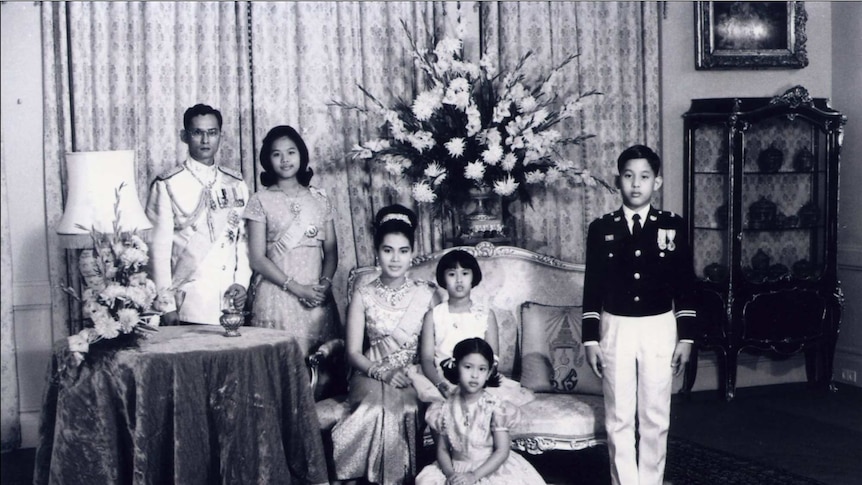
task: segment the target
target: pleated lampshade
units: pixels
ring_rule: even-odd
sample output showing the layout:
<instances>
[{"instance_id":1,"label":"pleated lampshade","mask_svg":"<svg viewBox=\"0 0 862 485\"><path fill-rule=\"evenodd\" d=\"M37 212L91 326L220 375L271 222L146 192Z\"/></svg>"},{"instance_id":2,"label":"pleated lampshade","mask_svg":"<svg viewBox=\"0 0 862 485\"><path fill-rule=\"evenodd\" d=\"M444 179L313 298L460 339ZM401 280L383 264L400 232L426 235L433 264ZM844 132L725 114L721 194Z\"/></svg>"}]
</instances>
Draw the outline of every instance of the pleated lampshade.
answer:
<instances>
[{"instance_id":1,"label":"pleated lampshade","mask_svg":"<svg viewBox=\"0 0 862 485\"><path fill-rule=\"evenodd\" d=\"M113 233L114 211L119 188L119 226L122 232L137 231L142 236L146 236L152 226L141 205L136 189L134 165L134 151L129 150L114 151L70 152L66 154L68 181L68 193L65 210L56 230L64 247L71 248L86 248L92 246L91 229L104 233Z\"/></svg>"}]
</instances>

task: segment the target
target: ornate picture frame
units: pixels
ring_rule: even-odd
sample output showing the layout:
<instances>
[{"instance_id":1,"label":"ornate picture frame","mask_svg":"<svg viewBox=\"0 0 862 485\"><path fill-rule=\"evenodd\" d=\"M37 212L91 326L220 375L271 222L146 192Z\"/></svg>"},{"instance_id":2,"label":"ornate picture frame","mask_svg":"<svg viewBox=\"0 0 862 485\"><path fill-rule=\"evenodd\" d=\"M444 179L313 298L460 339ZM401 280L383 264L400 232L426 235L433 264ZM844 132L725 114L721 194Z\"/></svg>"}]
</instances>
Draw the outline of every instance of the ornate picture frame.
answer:
<instances>
[{"instance_id":1,"label":"ornate picture frame","mask_svg":"<svg viewBox=\"0 0 862 485\"><path fill-rule=\"evenodd\" d=\"M736 69L799 69L808 66L805 27L808 18L802 1L773 2L746 2L696 1L695 6L696 48L696 70Z\"/></svg>"}]
</instances>

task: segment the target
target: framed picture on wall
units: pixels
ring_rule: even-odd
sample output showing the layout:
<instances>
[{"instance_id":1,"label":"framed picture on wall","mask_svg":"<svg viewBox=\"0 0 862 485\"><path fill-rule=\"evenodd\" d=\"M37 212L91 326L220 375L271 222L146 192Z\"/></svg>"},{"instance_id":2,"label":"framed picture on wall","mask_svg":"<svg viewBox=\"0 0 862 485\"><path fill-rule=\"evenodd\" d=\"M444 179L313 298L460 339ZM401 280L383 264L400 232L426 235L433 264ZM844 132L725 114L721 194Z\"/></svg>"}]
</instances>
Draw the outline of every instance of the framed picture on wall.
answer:
<instances>
[{"instance_id":1,"label":"framed picture on wall","mask_svg":"<svg viewBox=\"0 0 862 485\"><path fill-rule=\"evenodd\" d=\"M701 70L724 69L767 69L771 68L798 69L808 66L805 27L807 16L802 2L696 1L695 6L696 36L696 69Z\"/></svg>"}]
</instances>

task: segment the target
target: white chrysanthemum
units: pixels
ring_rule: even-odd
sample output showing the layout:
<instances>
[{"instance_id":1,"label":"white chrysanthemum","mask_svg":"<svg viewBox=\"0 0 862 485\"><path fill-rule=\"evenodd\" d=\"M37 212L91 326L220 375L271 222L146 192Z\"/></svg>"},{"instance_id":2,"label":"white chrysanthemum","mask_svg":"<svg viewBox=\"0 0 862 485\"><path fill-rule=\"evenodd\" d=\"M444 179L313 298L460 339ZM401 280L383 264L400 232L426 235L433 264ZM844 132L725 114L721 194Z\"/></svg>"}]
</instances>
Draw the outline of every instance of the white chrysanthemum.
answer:
<instances>
[{"instance_id":1,"label":"white chrysanthemum","mask_svg":"<svg viewBox=\"0 0 862 485\"><path fill-rule=\"evenodd\" d=\"M478 109L475 104L471 104L466 108L467 121L466 130L469 137L476 135L482 128L481 121L481 115Z\"/></svg>"},{"instance_id":2,"label":"white chrysanthemum","mask_svg":"<svg viewBox=\"0 0 862 485\"><path fill-rule=\"evenodd\" d=\"M502 159L503 155L503 148L499 145L493 145L488 147L482 154L483 160L486 164L491 165L495 165Z\"/></svg>"},{"instance_id":3,"label":"white chrysanthemum","mask_svg":"<svg viewBox=\"0 0 862 485\"><path fill-rule=\"evenodd\" d=\"M130 308L119 309L117 313L121 333L130 333L139 322L140 320L140 315L137 310Z\"/></svg>"},{"instance_id":4,"label":"white chrysanthemum","mask_svg":"<svg viewBox=\"0 0 862 485\"><path fill-rule=\"evenodd\" d=\"M148 256L146 252L133 247L127 247L120 257L122 263L126 268L145 265L148 261Z\"/></svg>"},{"instance_id":5,"label":"white chrysanthemum","mask_svg":"<svg viewBox=\"0 0 862 485\"><path fill-rule=\"evenodd\" d=\"M144 240L140 236L133 234L130 238L130 242L131 246L137 249L142 250L146 252L148 250L148 246Z\"/></svg>"},{"instance_id":6,"label":"white chrysanthemum","mask_svg":"<svg viewBox=\"0 0 862 485\"><path fill-rule=\"evenodd\" d=\"M593 187L597 186L597 181L593 177L589 171L585 169L580 174L581 180L586 186Z\"/></svg>"},{"instance_id":7,"label":"white chrysanthemum","mask_svg":"<svg viewBox=\"0 0 862 485\"><path fill-rule=\"evenodd\" d=\"M421 121L426 121L431 118L435 111L442 106L441 101L442 91L435 89L422 92L416 98L412 106L412 110L417 119Z\"/></svg>"},{"instance_id":8,"label":"white chrysanthemum","mask_svg":"<svg viewBox=\"0 0 862 485\"><path fill-rule=\"evenodd\" d=\"M145 286L134 286L127 289L126 294L127 299L134 305L142 310L148 309L152 303L153 299Z\"/></svg>"},{"instance_id":9,"label":"white chrysanthemum","mask_svg":"<svg viewBox=\"0 0 862 485\"><path fill-rule=\"evenodd\" d=\"M433 147L435 143L432 133L425 131L418 131L408 136L408 141L415 149L421 153Z\"/></svg>"},{"instance_id":10,"label":"white chrysanthemum","mask_svg":"<svg viewBox=\"0 0 862 485\"><path fill-rule=\"evenodd\" d=\"M457 158L462 156L464 152L466 146L464 138L456 137L445 143L444 147L445 146L448 152L453 158Z\"/></svg>"},{"instance_id":11,"label":"white chrysanthemum","mask_svg":"<svg viewBox=\"0 0 862 485\"><path fill-rule=\"evenodd\" d=\"M101 338L108 339L116 338L119 334L121 327L119 322L110 317L111 316L106 314L104 315L98 315L93 318L94 328L96 332Z\"/></svg>"},{"instance_id":12,"label":"white chrysanthemum","mask_svg":"<svg viewBox=\"0 0 862 485\"><path fill-rule=\"evenodd\" d=\"M525 173L525 182L528 184L533 184L542 182L545 178L545 174L539 170L530 171Z\"/></svg>"},{"instance_id":13,"label":"white chrysanthemum","mask_svg":"<svg viewBox=\"0 0 862 485\"><path fill-rule=\"evenodd\" d=\"M473 180L480 181L483 179L485 171L485 166L482 162L474 161L473 162L469 162L465 168L465 178Z\"/></svg>"},{"instance_id":14,"label":"white chrysanthemum","mask_svg":"<svg viewBox=\"0 0 862 485\"><path fill-rule=\"evenodd\" d=\"M423 173L425 177L431 179L435 179L440 176L445 174L445 170L443 166L439 163L435 161L430 163L425 169Z\"/></svg>"},{"instance_id":15,"label":"white chrysanthemum","mask_svg":"<svg viewBox=\"0 0 862 485\"><path fill-rule=\"evenodd\" d=\"M494 182L494 192L501 196L508 196L514 193L520 184L509 174L504 180L499 180Z\"/></svg>"},{"instance_id":16,"label":"white chrysanthemum","mask_svg":"<svg viewBox=\"0 0 862 485\"><path fill-rule=\"evenodd\" d=\"M412 195L414 199L418 202L423 203L433 203L436 199L436 195L430 185L427 182L424 181L413 184L412 189Z\"/></svg>"},{"instance_id":17,"label":"white chrysanthemum","mask_svg":"<svg viewBox=\"0 0 862 485\"><path fill-rule=\"evenodd\" d=\"M515 154L510 152L504 156L501 166L502 169L508 172L510 172L514 169L517 164L517 158Z\"/></svg>"},{"instance_id":18,"label":"white chrysanthemum","mask_svg":"<svg viewBox=\"0 0 862 485\"><path fill-rule=\"evenodd\" d=\"M142 271L129 275L129 286L143 286L147 284L148 278L147 274Z\"/></svg>"},{"instance_id":19,"label":"white chrysanthemum","mask_svg":"<svg viewBox=\"0 0 862 485\"><path fill-rule=\"evenodd\" d=\"M111 282L100 294L100 298L104 301L110 306L114 306L114 301L118 298L125 298L125 287L122 286L115 282Z\"/></svg>"}]
</instances>

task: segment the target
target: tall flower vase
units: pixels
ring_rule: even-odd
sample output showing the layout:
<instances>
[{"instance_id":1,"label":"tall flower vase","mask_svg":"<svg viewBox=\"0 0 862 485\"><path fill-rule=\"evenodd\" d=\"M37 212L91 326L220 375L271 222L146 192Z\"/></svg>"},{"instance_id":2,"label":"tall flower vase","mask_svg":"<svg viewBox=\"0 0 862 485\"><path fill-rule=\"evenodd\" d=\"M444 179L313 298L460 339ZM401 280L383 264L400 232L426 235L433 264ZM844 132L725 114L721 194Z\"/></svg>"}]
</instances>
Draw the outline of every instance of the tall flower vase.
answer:
<instances>
[{"instance_id":1,"label":"tall flower vase","mask_svg":"<svg viewBox=\"0 0 862 485\"><path fill-rule=\"evenodd\" d=\"M510 244L510 229L504 216L503 201L501 197L492 191L490 187L484 186L477 188L470 188L468 200L459 207L458 214L459 225L457 231L456 243L460 245L473 245L486 240L495 244Z\"/></svg>"}]
</instances>

